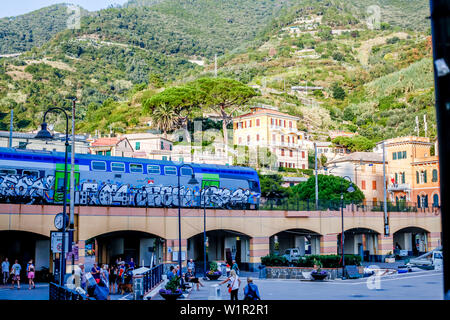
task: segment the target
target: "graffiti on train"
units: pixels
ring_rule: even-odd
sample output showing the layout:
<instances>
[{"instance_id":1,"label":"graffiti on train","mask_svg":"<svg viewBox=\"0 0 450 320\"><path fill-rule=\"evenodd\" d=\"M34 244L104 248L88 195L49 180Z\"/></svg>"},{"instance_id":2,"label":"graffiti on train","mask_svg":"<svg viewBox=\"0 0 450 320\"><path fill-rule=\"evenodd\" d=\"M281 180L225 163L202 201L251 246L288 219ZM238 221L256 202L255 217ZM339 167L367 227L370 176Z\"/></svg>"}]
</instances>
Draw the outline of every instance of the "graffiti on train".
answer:
<instances>
[{"instance_id":1,"label":"graffiti on train","mask_svg":"<svg viewBox=\"0 0 450 320\"><path fill-rule=\"evenodd\" d=\"M92 181L88 180L76 187L74 201L78 205L88 205L158 207L177 207L180 198L182 207L198 207L203 206L228 209L241 208L247 204L258 204L260 194L246 189L231 190L227 188L210 187L203 189L182 186L179 193L178 187L149 185L139 186L133 186L129 184L119 184L111 181L105 182ZM54 191L55 177L51 175L40 178L28 175L0 174L0 199L7 202L32 204L62 202L62 189L57 192L56 197Z\"/></svg>"},{"instance_id":2,"label":"graffiti on train","mask_svg":"<svg viewBox=\"0 0 450 320\"><path fill-rule=\"evenodd\" d=\"M53 201L53 196L54 176L50 175L40 178L30 175L0 174L0 199L17 200L31 204L36 203L49 203Z\"/></svg>"}]
</instances>

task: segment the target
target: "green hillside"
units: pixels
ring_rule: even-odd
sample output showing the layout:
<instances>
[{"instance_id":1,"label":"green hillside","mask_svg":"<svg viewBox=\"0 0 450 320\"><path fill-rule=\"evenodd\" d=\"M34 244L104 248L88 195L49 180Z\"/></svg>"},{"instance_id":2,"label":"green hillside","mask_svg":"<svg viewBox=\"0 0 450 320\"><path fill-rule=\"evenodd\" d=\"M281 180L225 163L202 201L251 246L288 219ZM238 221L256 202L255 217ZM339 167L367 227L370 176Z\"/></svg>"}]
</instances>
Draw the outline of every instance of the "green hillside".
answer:
<instances>
[{"instance_id":1,"label":"green hillside","mask_svg":"<svg viewBox=\"0 0 450 320\"><path fill-rule=\"evenodd\" d=\"M29 50L33 47L42 45L49 41L53 36L67 28L68 17L72 14L67 12L67 5L63 4L58 4L15 17L0 18L0 54L10 54L24 52ZM84 9L80 9L83 16L87 13Z\"/></svg>"}]
</instances>

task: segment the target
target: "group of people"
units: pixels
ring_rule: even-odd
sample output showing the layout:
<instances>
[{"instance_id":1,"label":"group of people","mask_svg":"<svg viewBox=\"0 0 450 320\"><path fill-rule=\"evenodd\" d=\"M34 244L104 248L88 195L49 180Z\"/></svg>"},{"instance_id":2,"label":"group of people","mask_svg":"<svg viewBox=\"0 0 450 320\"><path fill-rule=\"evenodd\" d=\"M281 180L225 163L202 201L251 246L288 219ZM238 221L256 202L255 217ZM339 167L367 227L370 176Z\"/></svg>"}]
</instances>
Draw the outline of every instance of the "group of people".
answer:
<instances>
[{"instance_id":1,"label":"group of people","mask_svg":"<svg viewBox=\"0 0 450 320\"><path fill-rule=\"evenodd\" d=\"M7 285L10 277L12 285L11 289L15 289L15 283L17 283L17 289L20 289L20 281L21 277L22 267L17 259L16 259L14 264L10 268L10 264L8 258L5 258L1 265L2 273L3 285ZM26 275L28 279L29 286L29 290L34 289L35 287L34 278L35 280L35 266L32 258L28 263L26 269Z\"/></svg>"},{"instance_id":2,"label":"group of people","mask_svg":"<svg viewBox=\"0 0 450 320\"><path fill-rule=\"evenodd\" d=\"M99 294L95 292L95 287L99 287L101 292L101 297L105 296L105 291L108 300L110 294L117 294L119 284L130 282L132 278L132 271L136 267L132 257L128 264L120 258L118 258L113 265L109 266L108 264L101 264L100 266L96 263L94 263L90 271L86 272L84 264L80 263L78 271L74 274L81 280L79 285L83 290L87 291L89 296L98 296ZM92 277L95 283L96 284L90 285L88 279Z\"/></svg>"},{"instance_id":3,"label":"group of people","mask_svg":"<svg viewBox=\"0 0 450 320\"><path fill-rule=\"evenodd\" d=\"M239 276L240 271L237 262L233 259L231 268L227 263L227 278L219 283L221 285L227 283L228 292L230 293L230 300L238 300L238 294L241 283ZM197 290L199 290L199 286L204 286L198 277L195 276L195 264L191 258L187 264L187 271L183 276L179 265L175 266L170 266L167 277L169 281L176 277L184 277L186 283L191 283L196 284ZM247 285L243 288L244 292L244 300L261 300L258 287L257 285L253 283L253 279L249 276L247 279Z\"/></svg>"}]
</instances>

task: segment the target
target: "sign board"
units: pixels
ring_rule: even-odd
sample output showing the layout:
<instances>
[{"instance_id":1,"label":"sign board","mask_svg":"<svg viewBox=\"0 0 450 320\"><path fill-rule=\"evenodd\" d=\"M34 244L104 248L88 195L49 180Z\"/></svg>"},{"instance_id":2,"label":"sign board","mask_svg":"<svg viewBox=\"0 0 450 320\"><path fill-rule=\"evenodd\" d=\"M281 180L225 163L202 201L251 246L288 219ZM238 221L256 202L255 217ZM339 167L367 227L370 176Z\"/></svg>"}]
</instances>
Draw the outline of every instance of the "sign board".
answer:
<instances>
[{"instance_id":1,"label":"sign board","mask_svg":"<svg viewBox=\"0 0 450 320\"><path fill-rule=\"evenodd\" d=\"M173 251L172 254L172 261L178 261L178 251ZM186 253L184 250L182 253L181 260L184 261L186 260Z\"/></svg>"},{"instance_id":2,"label":"sign board","mask_svg":"<svg viewBox=\"0 0 450 320\"><path fill-rule=\"evenodd\" d=\"M399 256L408 256L408 250L400 250L399 252Z\"/></svg>"},{"instance_id":3,"label":"sign board","mask_svg":"<svg viewBox=\"0 0 450 320\"><path fill-rule=\"evenodd\" d=\"M51 249L53 253L61 253L62 245L62 232L52 231L51 232ZM69 252L69 245L70 241L69 232L65 232L65 252Z\"/></svg>"},{"instance_id":4,"label":"sign board","mask_svg":"<svg viewBox=\"0 0 450 320\"><path fill-rule=\"evenodd\" d=\"M68 259L71 259L73 254L74 257L74 260L79 260L79 252L78 245L73 245L72 248L72 252L69 252L67 256Z\"/></svg>"}]
</instances>

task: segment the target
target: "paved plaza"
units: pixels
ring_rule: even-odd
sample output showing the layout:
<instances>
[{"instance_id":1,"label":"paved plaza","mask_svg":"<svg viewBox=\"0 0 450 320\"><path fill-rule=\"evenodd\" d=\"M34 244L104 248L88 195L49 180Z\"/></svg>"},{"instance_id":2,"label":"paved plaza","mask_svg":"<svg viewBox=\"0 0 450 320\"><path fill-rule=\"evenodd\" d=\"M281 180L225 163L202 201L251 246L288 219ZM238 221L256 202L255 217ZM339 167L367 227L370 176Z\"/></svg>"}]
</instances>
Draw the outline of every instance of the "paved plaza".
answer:
<instances>
[{"instance_id":1,"label":"paved plaza","mask_svg":"<svg viewBox=\"0 0 450 320\"><path fill-rule=\"evenodd\" d=\"M340 280L317 282L301 280L262 279L254 278L254 283L258 285L262 300L443 300L443 273L435 271L421 271L381 277L378 290L372 281L373 290L368 288L367 278L351 280ZM28 286L22 286L20 290L10 289L10 285L6 286L0 285L0 300L48 300L48 284L37 284L35 290L28 290ZM213 286L218 285L220 281L202 281L205 286L198 291L194 288L184 300L205 300L216 299ZM225 284L220 286L220 299L229 301L229 295ZM241 301L244 297L242 288L246 285L246 278L243 274L241 287L239 291L239 298ZM112 295L110 300L118 300L126 296ZM153 300L163 300L157 293Z\"/></svg>"}]
</instances>

